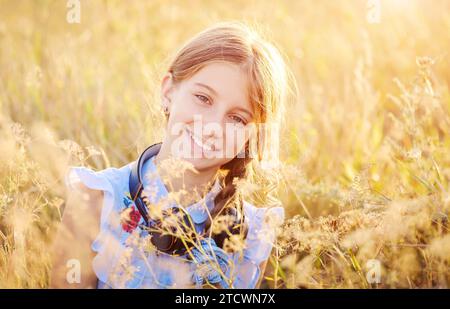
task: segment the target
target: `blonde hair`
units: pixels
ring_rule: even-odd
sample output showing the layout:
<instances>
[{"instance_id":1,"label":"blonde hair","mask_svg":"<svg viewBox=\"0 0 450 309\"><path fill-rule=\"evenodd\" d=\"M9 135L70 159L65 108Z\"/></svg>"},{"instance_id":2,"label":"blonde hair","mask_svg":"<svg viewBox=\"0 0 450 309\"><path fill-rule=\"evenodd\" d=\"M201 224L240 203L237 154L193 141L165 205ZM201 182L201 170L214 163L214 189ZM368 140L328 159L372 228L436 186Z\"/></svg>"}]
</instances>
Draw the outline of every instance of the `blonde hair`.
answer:
<instances>
[{"instance_id":1,"label":"blonde hair","mask_svg":"<svg viewBox=\"0 0 450 309\"><path fill-rule=\"evenodd\" d=\"M255 116L254 123L258 125L263 124L279 124L284 114L284 105L288 90L288 79L290 71L288 71L282 56L276 47L264 39L252 28L241 22L221 22L197 34L175 53L168 70L172 75L175 84L189 78L209 63L216 61L223 61L240 65L248 75L249 97ZM263 159L270 160L277 160L270 153L277 150L279 143L279 134L267 134L257 129L256 145L258 161L254 161L250 153L250 143L245 144L245 157L236 157L222 166L221 170L227 171L222 183L223 190L216 196L214 209L211 214L213 218L226 206L233 202L239 201L238 205L243 205L236 191L236 183L232 180L246 179L251 175L255 176L256 167Z\"/></svg>"}]
</instances>

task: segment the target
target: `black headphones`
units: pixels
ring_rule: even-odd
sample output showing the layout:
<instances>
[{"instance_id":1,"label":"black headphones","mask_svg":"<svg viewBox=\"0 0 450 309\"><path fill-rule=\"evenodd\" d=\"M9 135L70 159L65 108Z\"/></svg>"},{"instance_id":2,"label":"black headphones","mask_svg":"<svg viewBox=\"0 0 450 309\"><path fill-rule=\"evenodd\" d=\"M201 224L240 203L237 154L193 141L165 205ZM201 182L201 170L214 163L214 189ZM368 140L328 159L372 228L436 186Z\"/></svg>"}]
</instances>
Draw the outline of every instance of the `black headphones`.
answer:
<instances>
[{"instance_id":1,"label":"black headphones","mask_svg":"<svg viewBox=\"0 0 450 309\"><path fill-rule=\"evenodd\" d=\"M141 197L143 189L143 184L141 172L144 163L158 153L163 142L159 142L152 145L143 151L138 160L132 165L129 180L129 188L131 197L145 222L145 227L150 228L151 240L152 244L160 251L174 255L182 255L194 245L172 235L164 234L161 225L164 218L175 215L179 217L182 221L177 225L182 227L182 233L189 236L196 241L195 233L196 229L192 219L183 207L171 207L167 210L163 210L161 219L151 220L148 213L148 209L146 204ZM226 230L216 234L212 233L212 237L216 243L217 246L222 248L225 240L231 235L240 234L242 229L244 239L247 235L248 231L243 213L231 207L227 207L223 213L232 217L232 220L227 221L228 225ZM176 234L177 229L175 226L169 229Z\"/></svg>"}]
</instances>

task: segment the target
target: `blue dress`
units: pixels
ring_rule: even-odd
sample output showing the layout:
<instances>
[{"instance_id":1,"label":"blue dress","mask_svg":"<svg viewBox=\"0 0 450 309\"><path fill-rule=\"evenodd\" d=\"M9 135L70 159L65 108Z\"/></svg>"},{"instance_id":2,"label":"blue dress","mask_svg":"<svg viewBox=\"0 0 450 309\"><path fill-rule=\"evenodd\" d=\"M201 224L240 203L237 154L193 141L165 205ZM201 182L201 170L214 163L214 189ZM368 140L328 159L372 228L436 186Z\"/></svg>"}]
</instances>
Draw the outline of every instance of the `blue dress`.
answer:
<instances>
[{"instance_id":1,"label":"blue dress","mask_svg":"<svg viewBox=\"0 0 450 309\"><path fill-rule=\"evenodd\" d=\"M104 191L104 196L100 221L100 231L90 247L96 253L92 267L98 279L97 288L177 288L192 287L192 278L195 267L184 259L156 251L145 250L145 240L149 233L138 226L124 225L120 215L127 209L131 207L131 213L137 213L135 206L129 195L129 176L133 162L119 168L110 167L97 172L84 167L70 167L65 177L65 182L69 189L74 189L74 183L81 181L87 188ZM284 219L284 211L283 207L258 208L245 201L243 205L245 218L248 228L248 233L244 243L242 254L234 253L227 253L233 267L227 275L229 280L224 280L220 283L223 288L255 288L260 275L259 264L269 258L275 237L275 229ZM169 194L164 182L159 177L152 156L143 166L142 175L151 175L143 179L144 189L151 203L158 203L163 197L167 198ZM209 192L199 201L186 207L199 232L203 228L208 215L207 211L212 209L214 198L221 188L220 183L216 181ZM139 223L143 223L143 218L139 218Z\"/></svg>"}]
</instances>

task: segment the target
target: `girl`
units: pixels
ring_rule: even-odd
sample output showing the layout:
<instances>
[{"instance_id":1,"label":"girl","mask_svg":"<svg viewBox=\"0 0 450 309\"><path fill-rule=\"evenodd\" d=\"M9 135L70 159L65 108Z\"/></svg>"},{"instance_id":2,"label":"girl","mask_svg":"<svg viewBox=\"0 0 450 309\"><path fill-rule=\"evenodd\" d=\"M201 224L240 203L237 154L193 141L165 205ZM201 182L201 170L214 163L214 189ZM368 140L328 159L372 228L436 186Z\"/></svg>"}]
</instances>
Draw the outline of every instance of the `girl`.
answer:
<instances>
[{"instance_id":1,"label":"girl","mask_svg":"<svg viewBox=\"0 0 450 309\"><path fill-rule=\"evenodd\" d=\"M66 184L72 189L67 201L60 230L55 241L51 287L143 288L192 287L255 288L259 286L275 240L275 228L284 218L284 209L279 206L256 207L243 199L239 191L240 181L255 179L258 172L263 170L262 163L271 161L278 139L276 132L267 133L262 126L280 123L286 91L287 70L281 56L275 47L262 39L242 23L230 22L218 24L201 32L185 44L175 55L161 83L161 102L167 121L166 133L162 143L153 144L137 160L119 168L109 168L96 172L83 167L72 167L66 175ZM195 200L186 200L186 196L196 196ZM80 193L84 204L75 196Z\"/></svg>"}]
</instances>

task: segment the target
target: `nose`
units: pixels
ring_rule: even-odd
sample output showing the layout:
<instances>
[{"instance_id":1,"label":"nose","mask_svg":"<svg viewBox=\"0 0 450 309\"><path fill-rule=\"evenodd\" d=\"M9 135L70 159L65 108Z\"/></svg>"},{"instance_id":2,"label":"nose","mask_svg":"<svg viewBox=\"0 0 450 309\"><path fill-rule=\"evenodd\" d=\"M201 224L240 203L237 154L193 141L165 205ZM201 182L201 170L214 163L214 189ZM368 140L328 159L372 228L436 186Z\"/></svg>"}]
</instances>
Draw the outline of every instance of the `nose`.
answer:
<instances>
[{"instance_id":1,"label":"nose","mask_svg":"<svg viewBox=\"0 0 450 309\"><path fill-rule=\"evenodd\" d=\"M216 140L220 139L223 135L224 133L224 129L222 125L221 126L221 122L215 120L213 121L205 122L203 125L203 135L204 139L209 140Z\"/></svg>"},{"instance_id":2,"label":"nose","mask_svg":"<svg viewBox=\"0 0 450 309\"><path fill-rule=\"evenodd\" d=\"M213 138L211 137L219 138L223 137L224 132L225 128L226 118L226 114L224 110L218 107L212 109L206 113L201 114L201 120L203 127L203 136L206 138ZM215 104L216 106L221 104Z\"/></svg>"},{"instance_id":3,"label":"nose","mask_svg":"<svg viewBox=\"0 0 450 309\"><path fill-rule=\"evenodd\" d=\"M220 108L217 107L217 108L212 109L206 113L203 114L203 121L205 124L208 123L213 123L223 126L225 118L225 111L224 111ZM220 104L215 104L218 105Z\"/></svg>"}]
</instances>

